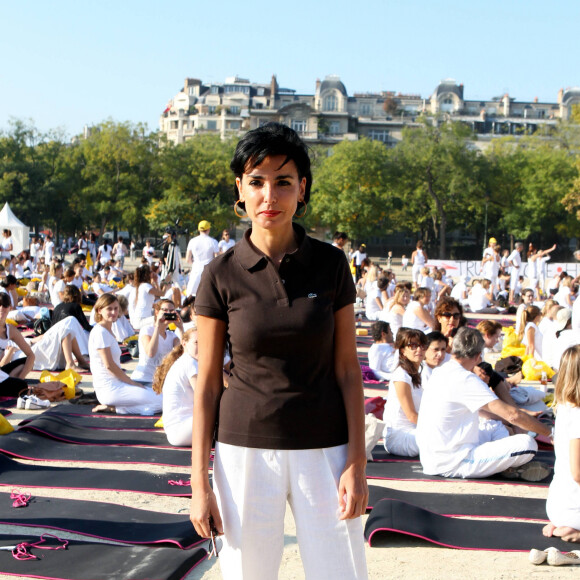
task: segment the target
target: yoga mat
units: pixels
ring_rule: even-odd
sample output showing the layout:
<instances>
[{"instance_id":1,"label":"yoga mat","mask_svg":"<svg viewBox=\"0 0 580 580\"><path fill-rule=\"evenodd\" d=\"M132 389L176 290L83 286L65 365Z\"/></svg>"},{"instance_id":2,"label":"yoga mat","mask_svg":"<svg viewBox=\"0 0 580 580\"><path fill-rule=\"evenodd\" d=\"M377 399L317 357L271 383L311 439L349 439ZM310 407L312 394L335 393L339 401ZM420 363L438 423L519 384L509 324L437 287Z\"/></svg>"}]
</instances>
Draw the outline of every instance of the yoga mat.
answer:
<instances>
[{"instance_id":1,"label":"yoga mat","mask_svg":"<svg viewBox=\"0 0 580 580\"><path fill-rule=\"evenodd\" d=\"M524 498L509 496L462 494L452 494L411 492L370 485L369 490L369 508L376 506L382 499L390 499L400 501L440 514L451 516L457 515L464 516L468 515L472 516L540 520L547 520L545 499Z\"/></svg>"},{"instance_id":2,"label":"yoga mat","mask_svg":"<svg viewBox=\"0 0 580 580\"><path fill-rule=\"evenodd\" d=\"M120 418L118 419L152 421L153 423L160 418L161 413L153 416L131 415L119 415L115 413L106 413L102 412L93 414L92 409L94 405L84 405L71 403L70 401L66 401L57 404L53 404L51 408L46 410L43 414L61 414L68 415L97 417L109 419Z\"/></svg>"},{"instance_id":3,"label":"yoga mat","mask_svg":"<svg viewBox=\"0 0 580 580\"><path fill-rule=\"evenodd\" d=\"M154 427L159 418L149 417L125 417L121 415L112 415L108 417L101 415L81 415L69 413L53 413L49 409L42 414L36 417L25 419L19 423L19 426L34 424L41 418L55 419L76 426L90 429L109 430L125 430L152 431L163 432L163 430Z\"/></svg>"},{"instance_id":4,"label":"yoga mat","mask_svg":"<svg viewBox=\"0 0 580 580\"><path fill-rule=\"evenodd\" d=\"M56 467L36 464L32 465L21 463L0 454L0 486L17 487L21 490L29 488L90 489L120 491L124 491L181 497L188 497L192 494L190 486L179 486L169 484L169 480L190 480L188 475L175 473L153 474L146 471L127 470L127 471L99 469L94 468Z\"/></svg>"},{"instance_id":5,"label":"yoga mat","mask_svg":"<svg viewBox=\"0 0 580 580\"><path fill-rule=\"evenodd\" d=\"M91 445L77 445L51 439L36 433L18 430L0 438L0 452L17 458L38 461L65 461L89 463L117 463L161 465L171 467L191 467L191 450L187 448L174 448L170 449L153 447L146 447Z\"/></svg>"},{"instance_id":6,"label":"yoga mat","mask_svg":"<svg viewBox=\"0 0 580 580\"><path fill-rule=\"evenodd\" d=\"M66 550L44 550L32 548L31 553L40 559L22 561L16 560L9 551L0 551L0 573L17 577L25 576L38 578L64 580L149 580L154 579L181 580L187 576L191 570L205 558L208 552L203 548L184 550L168 547L123 546L73 540L69 540ZM25 542L33 543L39 540L39 536L28 536L17 533L13 535L0 534L0 546L13 546L18 543ZM62 543L51 540L50 545L58 546Z\"/></svg>"},{"instance_id":7,"label":"yoga mat","mask_svg":"<svg viewBox=\"0 0 580 580\"><path fill-rule=\"evenodd\" d=\"M108 446L114 445L121 446L150 446L166 448L171 448L163 431L115 431L90 429L76 426L56 416L42 416L19 428L19 430L34 431L44 436L66 442L81 445L87 444Z\"/></svg>"},{"instance_id":8,"label":"yoga mat","mask_svg":"<svg viewBox=\"0 0 580 580\"><path fill-rule=\"evenodd\" d=\"M6 417L12 415L12 411L11 411L7 409L0 409L0 414Z\"/></svg>"},{"instance_id":9,"label":"yoga mat","mask_svg":"<svg viewBox=\"0 0 580 580\"><path fill-rule=\"evenodd\" d=\"M37 497L33 496L28 506L16 509L12 507L12 501L9 493L0 493L0 524L54 529L56 535L62 531L89 536L103 540L132 544L172 544L182 549L189 549L204 540L196 532L187 515L170 514L132 508L113 504L78 500Z\"/></svg>"},{"instance_id":10,"label":"yoga mat","mask_svg":"<svg viewBox=\"0 0 580 580\"><path fill-rule=\"evenodd\" d=\"M497 484L531 485L531 486L548 487L553 475L551 474L545 479L539 482L529 482L517 479L507 479L499 474L483 479L471 478L467 479L455 478L445 478L440 476L424 474L420 462L390 461L382 462L367 463L366 473L367 479L403 480L444 481L455 481Z\"/></svg>"},{"instance_id":11,"label":"yoga mat","mask_svg":"<svg viewBox=\"0 0 580 580\"><path fill-rule=\"evenodd\" d=\"M547 538L542 535L543 524L514 521L476 520L454 518L443 516L404 502L387 499L382 499L369 514L365 529L365 536L371 545L381 538L386 539L386 532L393 532L423 539L442 546L461 549L528 552L531 548L544 549L553 546L564 551L571 550L571 545L557 538Z\"/></svg>"}]
</instances>

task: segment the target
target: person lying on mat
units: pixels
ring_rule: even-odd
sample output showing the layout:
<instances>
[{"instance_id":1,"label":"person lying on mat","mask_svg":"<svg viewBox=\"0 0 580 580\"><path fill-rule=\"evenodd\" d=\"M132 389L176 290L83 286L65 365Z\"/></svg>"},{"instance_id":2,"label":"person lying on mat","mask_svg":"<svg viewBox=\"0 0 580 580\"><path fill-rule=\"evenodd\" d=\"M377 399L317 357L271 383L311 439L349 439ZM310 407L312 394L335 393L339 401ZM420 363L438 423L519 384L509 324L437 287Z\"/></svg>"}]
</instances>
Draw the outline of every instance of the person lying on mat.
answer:
<instances>
[{"instance_id":1,"label":"person lying on mat","mask_svg":"<svg viewBox=\"0 0 580 580\"><path fill-rule=\"evenodd\" d=\"M554 447L556 458L553 479L549 487L547 503L547 514L550 521L543 529L543 534L548 537L557 536L568 542L580 542L580 345L576 345L565 350L560 363L560 367L555 387L555 398L557 405L554 442Z\"/></svg>"},{"instance_id":2,"label":"person lying on mat","mask_svg":"<svg viewBox=\"0 0 580 580\"><path fill-rule=\"evenodd\" d=\"M192 434L193 401L198 372L197 357L197 327L193 326L184 332L182 339L164 359L155 372L153 383L153 389L156 393L163 394L163 425L169 444L176 446L191 446Z\"/></svg>"},{"instance_id":3,"label":"person lying on mat","mask_svg":"<svg viewBox=\"0 0 580 580\"><path fill-rule=\"evenodd\" d=\"M118 414L152 415L161 411L162 407L162 396L130 378L121 367L120 362L121 351L112 330L113 325L119 314L119 304L117 298L114 294L108 293L100 297L95 304L95 325L90 333L89 342L90 368L92 374L95 394L100 404L92 410L95 412L115 409Z\"/></svg>"},{"instance_id":4,"label":"person lying on mat","mask_svg":"<svg viewBox=\"0 0 580 580\"><path fill-rule=\"evenodd\" d=\"M500 400L472 370L480 361L485 342L481 333L475 329L464 327L458 330L453 342L452 359L434 370L422 400L417 426L417 441L424 473L448 477L475 478L487 477L528 463L536 456L537 443L529 434L521 434L495 439L500 433L506 434L505 429L479 431L479 410L487 411L525 430L549 436L552 430L528 414ZM521 474L522 478L538 480L547 476L550 470L539 468L534 476L532 467Z\"/></svg>"},{"instance_id":5,"label":"person lying on mat","mask_svg":"<svg viewBox=\"0 0 580 580\"><path fill-rule=\"evenodd\" d=\"M419 330L402 327L398 332L395 347L398 352L399 363L391 378L383 419L385 426L383 433L385 449L390 453L403 456L414 457L419 453L415 437L417 420L423 392L421 381L421 367L427 342L425 334Z\"/></svg>"},{"instance_id":6,"label":"person lying on mat","mask_svg":"<svg viewBox=\"0 0 580 580\"><path fill-rule=\"evenodd\" d=\"M393 344L393 335L390 329L389 323L381 321L372 322L371 328L371 332L374 342L370 348L368 354L369 366L377 378L386 381L390 380L392 373L398 365L398 356Z\"/></svg>"}]
</instances>

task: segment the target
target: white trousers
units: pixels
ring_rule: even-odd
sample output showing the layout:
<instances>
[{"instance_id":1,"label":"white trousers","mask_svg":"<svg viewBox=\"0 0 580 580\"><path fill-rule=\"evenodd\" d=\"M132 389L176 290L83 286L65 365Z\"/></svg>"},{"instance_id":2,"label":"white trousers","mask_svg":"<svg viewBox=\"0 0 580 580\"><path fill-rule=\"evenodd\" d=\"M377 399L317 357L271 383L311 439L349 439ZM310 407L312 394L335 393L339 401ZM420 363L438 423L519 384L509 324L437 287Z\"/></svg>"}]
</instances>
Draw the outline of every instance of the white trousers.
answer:
<instances>
[{"instance_id":1,"label":"white trousers","mask_svg":"<svg viewBox=\"0 0 580 580\"><path fill-rule=\"evenodd\" d=\"M383 434L385 450L390 453L406 457L414 457L419 455L419 448L416 441L416 429L405 431L401 429L394 429L386 426Z\"/></svg>"},{"instance_id":2,"label":"white trousers","mask_svg":"<svg viewBox=\"0 0 580 580\"><path fill-rule=\"evenodd\" d=\"M271 450L247 448L217 443L214 467L214 487L224 527L223 547L219 555L221 569L224 579L263 580L277 580L284 544L284 519L287 501L291 506L296 525L296 533L306 579L355 580L367 578L363 533L361 519L339 520L338 505L338 483L346 460L346 445L322 449L298 450Z\"/></svg>"},{"instance_id":3,"label":"white trousers","mask_svg":"<svg viewBox=\"0 0 580 580\"><path fill-rule=\"evenodd\" d=\"M534 458L538 448L535 439L525 434L518 434L482 444L472 449L468 455L459 465L456 469L442 475L446 477L473 478L484 478L501 472L511 467L517 467L529 462Z\"/></svg>"}]
</instances>

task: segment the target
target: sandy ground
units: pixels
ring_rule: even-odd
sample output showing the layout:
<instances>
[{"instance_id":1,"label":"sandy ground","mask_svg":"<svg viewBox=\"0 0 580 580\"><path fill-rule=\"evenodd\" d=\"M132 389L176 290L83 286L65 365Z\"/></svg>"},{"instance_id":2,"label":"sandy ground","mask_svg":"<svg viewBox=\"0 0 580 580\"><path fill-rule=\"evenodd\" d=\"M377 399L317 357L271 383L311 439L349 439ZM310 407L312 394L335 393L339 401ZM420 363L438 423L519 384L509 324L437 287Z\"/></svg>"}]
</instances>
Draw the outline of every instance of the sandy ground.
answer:
<instances>
[{"instance_id":1,"label":"sandy ground","mask_svg":"<svg viewBox=\"0 0 580 580\"><path fill-rule=\"evenodd\" d=\"M534 566L528 562L528 553L511 553L459 550L443 548L409 537L393 535L372 548L365 547L370 579L392 578L483 578L488 579L571 578L577 574L575 568L553 568L546 566ZM32 491L35 496L58 497L115 503L159 512L188 513L188 499L123 492L97 491L68 491L47 488ZM459 481L455 482L402 482L372 480L373 485L382 485L402 490L452 494L491 494L535 498L546 498L548 489L522 485L492 485ZM292 515L288 508L285 523L285 545L279 577L284 580L291 580L304 578ZM187 576L188 580L198 579L213 580L221 578L219 564L214 560L203 562ZM179 469L151 466L102 464L102 468L130 470L145 469L150 472L179 471ZM37 414L37 412L15 410L8 420L15 426L23 419ZM92 377L83 374L83 381L80 386L87 392L92 391ZM15 531L14 527L0 526L0 533ZM124 366L129 370L136 366L133 362ZM26 533L36 532L30 528L21 528ZM63 462L59 464L51 462L50 465L72 465ZM15 578L0 574L0 579ZM183 470L183 475L188 476L187 470ZM74 463L77 468L84 464Z\"/></svg>"}]
</instances>

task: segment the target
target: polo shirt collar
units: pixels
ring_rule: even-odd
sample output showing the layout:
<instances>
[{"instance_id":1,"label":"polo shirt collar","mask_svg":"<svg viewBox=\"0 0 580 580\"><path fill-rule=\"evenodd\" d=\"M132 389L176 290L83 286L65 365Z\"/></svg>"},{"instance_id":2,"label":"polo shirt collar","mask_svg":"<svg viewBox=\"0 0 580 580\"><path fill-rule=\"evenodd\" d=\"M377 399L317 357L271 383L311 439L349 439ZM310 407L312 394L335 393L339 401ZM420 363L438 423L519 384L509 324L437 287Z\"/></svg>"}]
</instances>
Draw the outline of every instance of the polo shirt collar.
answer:
<instances>
[{"instance_id":1,"label":"polo shirt collar","mask_svg":"<svg viewBox=\"0 0 580 580\"><path fill-rule=\"evenodd\" d=\"M250 242L250 237L252 229L250 228L245 232L243 237L239 244L235 246L235 252L243 268L249 270L255 267L261 262L267 260L266 256ZM297 251L291 254L292 259L305 266L309 264L311 257L311 242L304 229L300 225L293 223L292 225L298 241L298 247Z\"/></svg>"}]
</instances>

